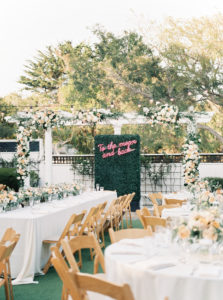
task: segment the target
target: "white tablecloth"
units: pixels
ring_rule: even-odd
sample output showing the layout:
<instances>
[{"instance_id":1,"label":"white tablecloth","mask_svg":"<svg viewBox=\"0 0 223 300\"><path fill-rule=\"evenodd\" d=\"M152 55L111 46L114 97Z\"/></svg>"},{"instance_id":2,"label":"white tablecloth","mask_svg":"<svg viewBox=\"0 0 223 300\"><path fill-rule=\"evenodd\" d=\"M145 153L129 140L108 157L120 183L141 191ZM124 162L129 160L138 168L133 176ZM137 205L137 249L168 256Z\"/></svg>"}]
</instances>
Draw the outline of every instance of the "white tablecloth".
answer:
<instances>
[{"instance_id":1,"label":"white tablecloth","mask_svg":"<svg viewBox=\"0 0 223 300\"><path fill-rule=\"evenodd\" d=\"M41 273L41 270L49 258L50 252L50 245L42 245L43 240L53 237L59 237L63 230L70 216L74 213L79 213L86 209L87 211L94 206L105 201L108 202L107 207L117 196L116 192L112 191L90 191L77 196L69 197L65 199L57 201L51 203L41 204L37 207L32 208L28 207L0 214L0 238L8 227L12 227L16 232L21 234L20 240L14 250L10 260L12 277L15 278L13 284L32 283L34 278L34 274Z\"/></svg>"},{"instance_id":2,"label":"white tablecloth","mask_svg":"<svg viewBox=\"0 0 223 300\"><path fill-rule=\"evenodd\" d=\"M187 206L187 204L180 207L174 208L163 209L162 212L162 218L169 218L167 217L174 218L178 218L182 217L187 218L191 212L189 203Z\"/></svg>"},{"instance_id":3,"label":"white tablecloth","mask_svg":"<svg viewBox=\"0 0 223 300\"><path fill-rule=\"evenodd\" d=\"M197 263L187 260L183 262L184 253L174 250L169 247L165 248L164 236L159 236L158 241L153 237L148 237L144 239L130 240L123 240L107 247L105 251L105 258L107 278L112 281L120 284L125 283L129 284L136 300L164 300L164 297L168 296L170 300L220 300L223 294L223 265L221 262L217 264Z\"/></svg>"}]
</instances>

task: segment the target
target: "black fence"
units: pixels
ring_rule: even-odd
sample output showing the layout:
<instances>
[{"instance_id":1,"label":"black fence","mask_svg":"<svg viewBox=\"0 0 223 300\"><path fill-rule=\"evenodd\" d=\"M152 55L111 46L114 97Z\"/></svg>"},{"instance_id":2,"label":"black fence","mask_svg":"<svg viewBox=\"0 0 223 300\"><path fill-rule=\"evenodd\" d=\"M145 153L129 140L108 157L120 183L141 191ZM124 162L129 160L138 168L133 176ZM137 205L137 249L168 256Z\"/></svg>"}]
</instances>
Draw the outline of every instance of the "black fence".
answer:
<instances>
[{"instance_id":1,"label":"black fence","mask_svg":"<svg viewBox=\"0 0 223 300\"><path fill-rule=\"evenodd\" d=\"M141 164L145 161L149 161L152 163L160 163L164 162L173 163L181 163L183 159L183 155L181 154L141 154ZM91 157L95 158L94 157L93 153L88 155L53 155L53 163L56 164L70 164L74 163L77 159L81 159L85 160L87 158ZM223 153L202 153L200 154L201 162L204 163L223 163Z\"/></svg>"}]
</instances>

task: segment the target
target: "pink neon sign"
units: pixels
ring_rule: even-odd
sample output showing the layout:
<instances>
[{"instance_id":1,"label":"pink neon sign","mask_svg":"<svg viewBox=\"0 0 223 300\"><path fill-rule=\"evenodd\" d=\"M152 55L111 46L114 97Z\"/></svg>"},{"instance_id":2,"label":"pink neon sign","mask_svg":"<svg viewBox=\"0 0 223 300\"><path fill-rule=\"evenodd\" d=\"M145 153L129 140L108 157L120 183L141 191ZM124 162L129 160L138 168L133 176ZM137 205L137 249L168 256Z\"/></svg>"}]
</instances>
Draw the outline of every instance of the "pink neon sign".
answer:
<instances>
[{"instance_id":1,"label":"pink neon sign","mask_svg":"<svg viewBox=\"0 0 223 300\"><path fill-rule=\"evenodd\" d=\"M128 141L122 142L117 145L111 141L107 146L103 144L98 144L99 151L102 152L103 152L102 157L103 158L111 157L116 155L120 156L131 152L137 150L130 147L133 146L131 145L137 144L137 140L132 140ZM109 152L103 153L107 150L111 151Z\"/></svg>"}]
</instances>

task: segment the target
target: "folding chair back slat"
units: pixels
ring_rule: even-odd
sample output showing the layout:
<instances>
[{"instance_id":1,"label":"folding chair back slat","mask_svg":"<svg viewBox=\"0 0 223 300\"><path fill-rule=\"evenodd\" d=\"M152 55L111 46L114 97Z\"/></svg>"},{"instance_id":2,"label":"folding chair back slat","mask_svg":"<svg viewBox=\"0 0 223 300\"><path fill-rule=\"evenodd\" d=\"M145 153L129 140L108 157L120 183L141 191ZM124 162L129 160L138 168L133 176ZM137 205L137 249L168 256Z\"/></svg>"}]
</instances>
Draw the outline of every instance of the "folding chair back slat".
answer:
<instances>
[{"instance_id":1,"label":"folding chair back slat","mask_svg":"<svg viewBox=\"0 0 223 300\"><path fill-rule=\"evenodd\" d=\"M166 227L166 219L158 218L160 217L148 216L143 216L142 214L142 217L143 221L146 226L146 228L149 226L151 226L153 231L155 231L156 226L161 226Z\"/></svg>"},{"instance_id":2,"label":"folding chair back slat","mask_svg":"<svg viewBox=\"0 0 223 300\"><path fill-rule=\"evenodd\" d=\"M102 254L101 248L96 238L93 233L89 233L88 235L84 235L75 237L68 241L69 240L65 240L61 241L63 249L69 263L73 268L74 270L78 270L79 271L76 261L73 255L76 252L82 249L94 249L95 255L94 268L94 272L95 274L98 270L98 264L99 262L101 266L104 273L105 271L105 266L103 252Z\"/></svg>"},{"instance_id":3,"label":"folding chair back slat","mask_svg":"<svg viewBox=\"0 0 223 300\"><path fill-rule=\"evenodd\" d=\"M119 241L123 239L134 239L141 238L152 235L152 230L150 229L141 229L135 228L123 229L116 231L115 231L111 228L109 228L109 232L111 243L114 243Z\"/></svg>"}]
</instances>

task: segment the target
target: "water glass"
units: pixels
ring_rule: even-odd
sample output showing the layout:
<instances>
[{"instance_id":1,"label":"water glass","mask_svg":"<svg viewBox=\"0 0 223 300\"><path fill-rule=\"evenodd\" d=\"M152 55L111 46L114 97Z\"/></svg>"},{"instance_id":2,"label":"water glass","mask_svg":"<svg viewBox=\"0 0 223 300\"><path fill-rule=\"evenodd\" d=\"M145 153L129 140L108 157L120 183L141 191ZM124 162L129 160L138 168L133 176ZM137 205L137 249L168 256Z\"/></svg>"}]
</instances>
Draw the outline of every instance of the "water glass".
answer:
<instances>
[{"instance_id":1,"label":"water glass","mask_svg":"<svg viewBox=\"0 0 223 300\"><path fill-rule=\"evenodd\" d=\"M34 205L34 198L32 197L29 198L29 203L30 207L33 207Z\"/></svg>"},{"instance_id":2,"label":"water glass","mask_svg":"<svg viewBox=\"0 0 223 300\"><path fill-rule=\"evenodd\" d=\"M100 189L100 185L98 184L96 184L96 191L99 191Z\"/></svg>"},{"instance_id":3,"label":"water glass","mask_svg":"<svg viewBox=\"0 0 223 300\"><path fill-rule=\"evenodd\" d=\"M104 187L100 187L100 191L104 191Z\"/></svg>"}]
</instances>

